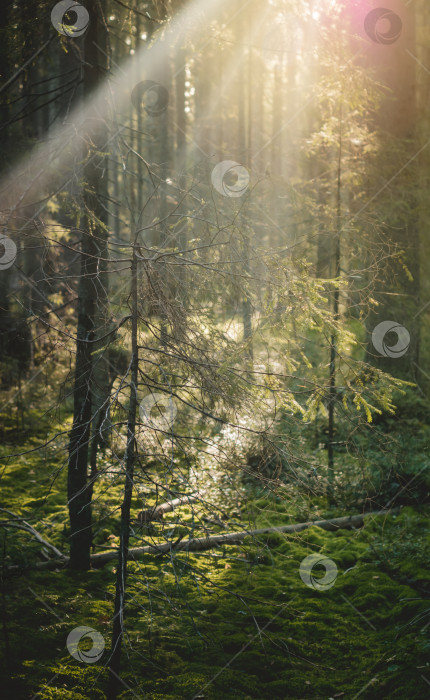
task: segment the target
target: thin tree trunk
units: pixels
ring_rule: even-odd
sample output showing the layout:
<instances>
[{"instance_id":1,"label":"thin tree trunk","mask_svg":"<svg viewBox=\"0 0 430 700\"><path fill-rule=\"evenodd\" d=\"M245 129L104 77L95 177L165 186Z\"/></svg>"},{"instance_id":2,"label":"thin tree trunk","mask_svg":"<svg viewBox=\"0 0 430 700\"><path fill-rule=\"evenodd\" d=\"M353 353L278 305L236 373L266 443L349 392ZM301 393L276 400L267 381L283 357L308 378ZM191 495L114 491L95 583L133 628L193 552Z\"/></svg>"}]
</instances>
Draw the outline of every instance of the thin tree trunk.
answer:
<instances>
[{"instance_id":1,"label":"thin tree trunk","mask_svg":"<svg viewBox=\"0 0 430 700\"><path fill-rule=\"evenodd\" d=\"M137 402L138 364L138 343L137 330L138 308L137 283L137 261L135 247L134 245L131 272L132 324L132 350L130 396L127 426L127 440L125 480L123 502L121 507L120 544L118 555L114 619L110 665L109 683L107 696L108 700L116 700L120 687L119 675L120 669L122 640L124 627L124 606L126 586L127 562L129 555L130 514L133 486L135 454L135 437Z\"/></svg>"},{"instance_id":2,"label":"thin tree trunk","mask_svg":"<svg viewBox=\"0 0 430 700\"><path fill-rule=\"evenodd\" d=\"M186 141L187 122L185 109L186 73L186 65L187 53L184 45L185 37L180 35L176 46L175 57L175 79L176 97L175 101L176 117L176 167L179 174L179 197L183 197L187 183L186 175L187 157L187 139ZM177 274L179 290L179 296L184 306L187 304L187 293L186 289L187 281L187 270L185 265L178 268ZM180 251L187 249L188 233L188 221L179 225L175 243ZM182 211L186 203L185 203L180 206Z\"/></svg>"},{"instance_id":3,"label":"thin tree trunk","mask_svg":"<svg viewBox=\"0 0 430 700\"><path fill-rule=\"evenodd\" d=\"M98 255L98 274L94 282L94 290L97 300L95 320L95 342L93 350L92 416L92 425L91 462L92 472L96 472L96 463L98 448L106 445L109 439L111 430L109 409L110 379L109 346L115 336L106 334L112 326L109 322L109 300L108 235L107 231L109 222L108 204L109 200L109 158L104 158L98 165L99 170L95 180L88 184L97 194L92 203L93 212L98 222L96 232ZM96 77L97 82L101 81L104 71L108 69L107 56L109 49L107 31L101 25L97 37L97 43L101 50L93 55L92 60L102 63ZM106 122L100 121L98 125L95 145L101 150L106 151L106 146L109 136L109 132Z\"/></svg>"},{"instance_id":4,"label":"thin tree trunk","mask_svg":"<svg viewBox=\"0 0 430 700\"><path fill-rule=\"evenodd\" d=\"M243 337L246 347L246 353L251 364L253 360L252 325L252 305L250 295L250 275L249 236L246 225L246 216L242 213L240 218L242 241L243 267L245 280L242 301ZM243 54L238 75L238 134L239 156L242 164L249 167L251 160L249 148L249 143L247 151L246 144L246 138L247 134L246 125L246 109L247 105L245 89L246 78L245 63L244 33L243 17L239 21L239 29L238 33L239 41L242 47ZM247 119L251 119L250 113Z\"/></svg>"},{"instance_id":5,"label":"thin tree trunk","mask_svg":"<svg viewBox=\"0 0 430 700\"><path fill-rule=\"evenodd\" d=\"M274 69L273 92L273 119L271 153L271 174L276 181L280 178L282 170L282 151L283 147L282 118L282 74L278 62Z\"/></svg>"},{"instance_id":6,"label":"thin tree trunk","mask_svg":"<svg viewBox=\"0 0 430 700\"><path fill-rule=\"evenodd\" d=\"M334 444L335 424L334 413L336 401L336 366L337 344L336 331L331 334L330 355L330 365L328 419L328 498L332 502L334 494ZM336 280L336 284L333 297L333 312L334 322L337 323L339 316L339 287L337 281L340 276L340 240L341 218L341 188L342 166L342 104L340 105L339 128L339 137L336 200L336 225L334 259L334 276ZM340 100L344 99L341 93Z\"/></svg>"}]
</instances>

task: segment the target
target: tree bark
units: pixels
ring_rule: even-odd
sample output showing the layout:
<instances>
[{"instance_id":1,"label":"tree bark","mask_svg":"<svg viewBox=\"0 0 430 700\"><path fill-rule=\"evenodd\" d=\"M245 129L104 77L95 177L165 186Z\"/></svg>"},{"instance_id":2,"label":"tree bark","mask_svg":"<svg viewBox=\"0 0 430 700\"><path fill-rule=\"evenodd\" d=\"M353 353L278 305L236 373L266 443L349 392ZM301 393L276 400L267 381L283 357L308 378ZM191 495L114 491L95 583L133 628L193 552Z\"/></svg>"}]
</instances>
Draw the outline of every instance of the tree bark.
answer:
<instances>
[{"instance_id":1,"label":"tree bark","mask_svg":"<svg viewBox=\"0 0 430 700\"><path fill-rule=\"evenodd\" d=\"M92 415L93 362L92 355L95 339L97 308L97 293L99 289L99 256L105 248L105 230L100 222L101 206L99 189L106 186L101 184L101 174L106 166L105 157L98 155L106 144L106 124L97 110L86 123L86 136L89 152L93 153L84 169L85 188L84 199L87 229L83 234L81 246L81 263L78 298L78 322L77 327L73 422L69 446L68 483L68 500L70 524L70 568L86 571L90 566L90 550L92 542L92 523L91 506L92 486L88 479L88 462ZM103 79L106 71L105 56L97 47L103 45L106 28L104 14L104 0L92 7L92 19L85 37L84 93L86 100L90 100Z\"/></svg>"},{"instance_id":2,"label":"tree bark","mask_svg":"<svg viewBox=\"0 0 430 700\"><path fill-rule=\"evenodd\" d=\"M116 700L120 687L119 677L121 657L121 651L124 623L124 606L127 571L127 562L129 554L130 513L132 500L135 454L135 440L136 414L138 406L137 397L138 373L138 330L137 326L138 316L137 269L136 250L134 244L131 273L132 321L132 350L130 396L127 426L127 438L124 495L121 510L120 537L120 546L117 553L118 557L114 618L107 699Z\"/></svg>"},{"instance_id":3,"label":"tree bark","mask_svg":"<svg viewBox=\"0 0 430 700\"><path fill-rule=\"evenodd\" d=\"M331 504L334 499L334 448L335 426L336 384L337 335L335 330L331 333L330 350L328 421L328 499ZM340 277L341 271L341 257L340 242L341 220L341 196L342 174L342 141L343 123L342 102L341 102L339 113L339 134L336 193L336 229L334 237L334 264L333 275L336 281L336 285L333 294L333 317L336 324L339 319L339 287L337 281ZM344 94L340 94L340 100L342 101Z\"/></svg>"}]
</instances>

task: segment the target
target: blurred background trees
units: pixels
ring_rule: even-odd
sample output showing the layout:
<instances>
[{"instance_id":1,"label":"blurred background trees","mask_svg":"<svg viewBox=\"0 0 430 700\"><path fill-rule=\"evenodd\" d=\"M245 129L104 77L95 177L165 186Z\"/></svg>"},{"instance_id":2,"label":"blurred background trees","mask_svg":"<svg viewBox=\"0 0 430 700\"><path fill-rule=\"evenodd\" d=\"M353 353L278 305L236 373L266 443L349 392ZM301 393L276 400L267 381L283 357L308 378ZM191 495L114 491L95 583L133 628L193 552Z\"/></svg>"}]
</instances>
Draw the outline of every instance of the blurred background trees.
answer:
<instances>
[{"instance_id":1,"label":"blurred background trees","mask_svg":"<svg viewBox=\"0 0 430 700\"><path fill-rule=\"evenodd\" d=\"M124 430L120 415L127 407L130 348L128 281L133 246L138 244L139 346L139 392L164 391L184 404L184 419L192 423L210 415L205 431L242 413L245 396L258 420L257 433L267 433L265 419L278 413L314 421L328 452L330 481L335 464L338 423L370 424L372 413L389 407L390 374L405 379L419 379L420 391L426 391L426 372L420 363L420 337L425 348L425 289L420 291L427 209L419 184L425 176L425 71L418 69L426 51L415 39L415 14L426 23L419 4L401 14L401 37L385 44L364 30L364 6L271 2L262 9L256 2L186 7L183 3L99 4L86 15L67 13L62 31L56 32L50 20L51 4L29 2L25 8L9 3L1 59L4 86L2 92L2 207L3 231L17 246L16 264L2 271L2 348L3 388L11 394L20 386L14 407L25 416L25 384L52 364L65 368L55 376L67 406L74 400L69 467L69 506L80 514L72 528L85 539L85 569L91 544L90 521L80 523L90 505L99 449L108 449ZM393 358L375 350L371 335L378 322L390 320L406 327L411 340L408 352ZM85 23L89 26L71 37L73 24ZM396 344L394 331L384 341L389 348ZM326 480L325 459L321 459L320 478Z\"/></svg>"}]
</instances>

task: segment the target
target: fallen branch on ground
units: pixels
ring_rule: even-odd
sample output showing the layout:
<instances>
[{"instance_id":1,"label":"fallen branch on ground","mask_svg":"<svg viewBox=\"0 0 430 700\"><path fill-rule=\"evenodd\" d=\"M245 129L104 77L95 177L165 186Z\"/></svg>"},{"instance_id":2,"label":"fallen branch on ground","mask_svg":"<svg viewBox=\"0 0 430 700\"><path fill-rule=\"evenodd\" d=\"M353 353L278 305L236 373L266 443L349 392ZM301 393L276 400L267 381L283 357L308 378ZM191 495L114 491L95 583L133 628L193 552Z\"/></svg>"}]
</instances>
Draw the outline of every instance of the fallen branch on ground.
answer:
<instances>
[{"instance_id":1,"label":"fallen branch on ground","mask_svg":"<svg viewBox=\"0 0 430 700\"><path fill-rule=\"evenodd\" d=\"M19 516L12 512L4 508L0 508L0 512L5 512L13 516L13 520L0 521L0 526L5 527L14 527L25 531L33 535L34 539L47 548L53 551L57 557L64 558L64 555L53 545L47 541L27 522Z\"/></svg>"},{"instance_id":2,"label":"fallen branch on ground","mask_svg":"<svg viewBox=\"0 0 430 700\"><path fill-rule=\"evenodd\" d=\"M200 498L199 494L195 494L174 499L166 502L147 510L143 510L138 514L137 518L141 524L153 521L158 521L162 520L165 513L172 512L177 507L181 505L195 502Z\"/></svg>"},{"instance_id":3,"label":"fallen branch on ground","mask_svg":"<svg viewBox=\"0 0 430 700\"><path fill-rule=\"evenodd\" d=\"M148 545L141 547L131 548L128 553L128 560L133 561L138 560L148 554L155 555L183 551L191 552L207 550L224 545L232 545L241 543L247 537L275 533L294 534L314 526L330 531L335 531L339 529L355 529L363 526L365 518L392 514L399 509L386 510L374 511L367 513L316 521L311 521L282 526L278 526L246 531L247 530L179 541L175 543L167 543L156 545ZM95 568L101 567L108 563L117 559L118 549L91 555L91 565ZM54 569L68 565L69 557L37 563L34 568L41 569ZM8 567L8 571L16 571L22 568L17 566Z\"/></svg>"}]
</instances>

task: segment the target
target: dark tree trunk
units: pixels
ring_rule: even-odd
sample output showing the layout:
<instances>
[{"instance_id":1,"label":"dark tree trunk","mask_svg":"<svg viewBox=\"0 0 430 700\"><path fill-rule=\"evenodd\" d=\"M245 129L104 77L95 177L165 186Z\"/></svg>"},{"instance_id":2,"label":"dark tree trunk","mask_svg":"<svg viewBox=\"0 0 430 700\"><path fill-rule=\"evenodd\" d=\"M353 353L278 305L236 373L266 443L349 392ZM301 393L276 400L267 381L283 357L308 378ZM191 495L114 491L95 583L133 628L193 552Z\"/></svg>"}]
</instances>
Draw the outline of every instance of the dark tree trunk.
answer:
<instances>
[{"instance_id":1,"label":"dark tree trunk","mask_svg":"<svg viewBox=\"0 0 430 700\"><path fill-rule=\"evenodd\" d=\"M107 696L108 700L116 700L120 686L119 675L120 671L121 651L124 623L124 609L127 569L127 562L129 550L130 515L133 487L135 452L135 439L137 400L138 368L138 349L137 326L138 309L137 288L137 258L133 249L133 256L131 274L132 320L132 351L130 397L127 426L126 469L123 502L121 507L120 544L118 556L114 618L110 664L109 686Z\"/></svg>"},{"instance_id":2,"label":"dark tree trunk","mask_svg":"<svg viewBox=\"0 0 430 700\"><path fill-rule=\"evenodd\" d=\"M86 138L88 145L88 162L84 170L85 187L84 204L86 215L86 225L81 244L81 265L78 298L78 315L75 374L73 426L70 434L68 476L68 500L70 523L70 568L84 570L90 568L90 550L92 541L91 502L92 489L88 477L89 446L91 434L93 373L93 355L98 297L105 279L99 277L99 257L105 254L105 230L99 222L103 221L104 211L102 205L107 181L101 175L106 166L105 159L96 154L102 151L107 139L106 125L96 109L86 123ZM105 46L106 30L104 15L104 1L92 7L92 17L85 39L84 97L88 102L106 74L106 57L97 47Z\"/></svg>"},{"instance_id":3,"label":"dark tree trunk","mask_svg":"<svg viewBox=\"0 0 430 700\"><path fill-rule=\"evenodd\" d=\"M334 493L334 448L335 426L336 382L337 336L334 330L331 335L330 348L329 383L328 426L328 495L329 501L333 501ZM334 245L333 276L337 281L340 277L341 271L341 250L340 246L341 216L341 197L342 175L342 144L343 121L342 104L341 102L339 113L339 133L338 152L337 175L336 198L336 230L334 236ZM337 282L333 294L333 318L336 323L339 318L339 288ZM343 99L342 93L339 100Z\"/></svg>"},{"instance_id":4,"label":"dark tree trunk","mask_svg":"<svg viewBox=\"0 0 430 700\"><path fill-rule=\"evenodd\" d=\"M12 20L13 4L12 0L7 0L3 6L3 23L0 29L0 80L3 85L14 74L13 57L10 44L10 24ZM10 328L12 322L10 310L10 285L11 269L1 271L0 278L0 349L1 357L4 358L8 349L9 334ZM0 150L0 171L3 175L5 171L9 166L8 159L9 161L8 147L10 147L10 142L5 138L6 134L5 126L9 120L10 116L10 99L9 94L5 91L0 97L0 134L2 142L2 147Z\"/></svg>"}]
</instances>

